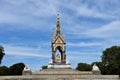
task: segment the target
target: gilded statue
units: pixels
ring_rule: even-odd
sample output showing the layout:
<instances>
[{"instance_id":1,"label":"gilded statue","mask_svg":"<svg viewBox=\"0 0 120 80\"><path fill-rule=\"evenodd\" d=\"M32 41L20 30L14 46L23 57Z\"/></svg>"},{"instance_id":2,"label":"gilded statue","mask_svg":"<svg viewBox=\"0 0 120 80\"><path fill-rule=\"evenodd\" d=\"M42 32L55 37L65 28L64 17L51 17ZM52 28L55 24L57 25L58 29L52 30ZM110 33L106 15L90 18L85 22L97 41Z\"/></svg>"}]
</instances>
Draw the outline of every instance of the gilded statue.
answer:
<instances>
[{"instance_id":1,"label":"gilded statue","mask_svg":"<svg viewBox=\"0 0 120 80\"><path fill-rule=\"evenodd\" d=\"M57 54L56 56L56 60L59 61L60 61L60 54Z\"/></svg>"}]
</instances>

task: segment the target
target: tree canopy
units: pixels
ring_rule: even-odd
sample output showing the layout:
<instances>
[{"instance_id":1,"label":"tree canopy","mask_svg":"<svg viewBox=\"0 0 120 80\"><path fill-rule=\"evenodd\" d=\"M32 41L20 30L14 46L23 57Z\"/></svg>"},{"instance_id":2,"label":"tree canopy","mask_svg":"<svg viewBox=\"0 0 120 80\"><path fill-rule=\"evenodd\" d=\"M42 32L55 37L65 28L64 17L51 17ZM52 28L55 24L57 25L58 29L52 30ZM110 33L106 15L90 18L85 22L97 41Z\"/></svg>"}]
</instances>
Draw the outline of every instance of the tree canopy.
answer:
<instances>
[{"instance_id":1,"label":"tree canopy","mask_svg":"<svg viewBox=\"0 0 120 80\"><path fill-rule=\"evenodd\" d=\"M92 69L93 64L96 64L100 69L102 74L113 74L114 75L119 74L120 76L120 46L113 46L104 50L101 58L103 60L100 62L93 62L91 65L86 63L78 63L78 65L76 69L82 71L91 71Z\"/></svg>"},{"instance_id":2,"label":"tree canopy","mask_svg":"<svg viewBox=\"0 0 120 80\"><path fill-rule=\"evenodd\" d=\"M17 64L13 64L13 65L9 67L3 66L0 67L0 75L22 75L22 72L25 66L24 63L15 63Z\"/></svg>"},{"instance_id":3,"label":"tree canopy","mask_svg":"<svg viewBox=\"0 0 120 80\"><path fill-rule=\"evenodd\" d=\"M15 64L11 66L10 67L10 71L11 75L22 75L22 72L25 66L24 63L19 63Z\"/></svg>"},{"instance_id":4,"label":"tree canopy","mask_svg":"<svg viewBox=\"0 0 120 80\"><path fill-rule=\"evenodd\" d=\"M107 48L104 52L103 50L102 61L103 65L105 68L106 69L107 69L105 73L106 74L120 74L120 46L113 46L109 48Z\"/></svg>"},{"instance_id":5,"label":"tree canopy","mask_svg":"<svg viewBox=\"0 0 120 80\"><path fill-rule=\"evenodd\" d=\"M9 68L5 66L1 66L0 69L0 75L10 75L10 69Z\"/></svg>"},{"instance_id":6,"label":"tree canopy","mask_svg":"<svg viewBox=\"0 0 120 80\"><path fill-rule=\"evenodd\" d=\"M41 67L43 68L41 69L47 69L47 66L45 65Z\"/></svg>"},{"instance_id":7,"label":"tree canopy","mask_svg":"<svg viewBox=\"0 0 120 80\"><path fill-rule=\"evenodd\" d=\"M0 65L2 60L2 59L5 54L4 52L4 48L1 46L0 47Z\"/></svg>"},{"instance_id":8,"label":"tree canopy","mask_svg":"<svg viewBox=\"0 0 120 80\"><path fill-rule=\"evenodd\" d=\"M92 70L92 66L90 64L84 63L78 63L78 65L76 69L80 71L91 71Z\"/></svg>"}]
</instances>

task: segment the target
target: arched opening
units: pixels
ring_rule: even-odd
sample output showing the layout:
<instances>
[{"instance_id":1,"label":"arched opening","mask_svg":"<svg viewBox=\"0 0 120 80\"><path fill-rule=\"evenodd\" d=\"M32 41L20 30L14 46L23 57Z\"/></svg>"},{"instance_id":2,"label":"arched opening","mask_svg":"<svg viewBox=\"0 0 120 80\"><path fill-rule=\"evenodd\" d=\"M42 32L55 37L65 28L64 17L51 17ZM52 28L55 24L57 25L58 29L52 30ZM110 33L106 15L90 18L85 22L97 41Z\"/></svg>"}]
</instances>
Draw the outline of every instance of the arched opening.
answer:
<instances>
[{"instance_id":1,"label":"arched opening","mask_svg":"<svg viewBox=\"0 0 120 80\"><path fill-rule=\"evenodd\" d=\"M58 46L57 48L56 46L55 57L56 57L55 61L57 62L61 62L63 60L63 56L62 47Z\"/></svg>"}]
</instances>

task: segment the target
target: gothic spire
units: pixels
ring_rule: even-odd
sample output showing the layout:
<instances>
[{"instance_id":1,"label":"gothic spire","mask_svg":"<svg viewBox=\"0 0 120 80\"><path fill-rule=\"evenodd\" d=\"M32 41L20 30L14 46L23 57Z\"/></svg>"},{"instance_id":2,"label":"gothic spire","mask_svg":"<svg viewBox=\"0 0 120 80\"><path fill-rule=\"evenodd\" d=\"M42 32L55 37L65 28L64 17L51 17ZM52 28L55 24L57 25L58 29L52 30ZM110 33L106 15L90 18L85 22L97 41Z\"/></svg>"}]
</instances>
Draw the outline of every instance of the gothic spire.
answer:
<instances>
[{"instance_id":1,"label":"gothic spire","mask_svg":"<svg viewBox=\"0 0 120 80\"><path fill-rule=\"evenodd\" d=\"M57 16L56 27L56 35L59 34L60 34L60 17L58 12Z\"/></svg>"}]
</instances>

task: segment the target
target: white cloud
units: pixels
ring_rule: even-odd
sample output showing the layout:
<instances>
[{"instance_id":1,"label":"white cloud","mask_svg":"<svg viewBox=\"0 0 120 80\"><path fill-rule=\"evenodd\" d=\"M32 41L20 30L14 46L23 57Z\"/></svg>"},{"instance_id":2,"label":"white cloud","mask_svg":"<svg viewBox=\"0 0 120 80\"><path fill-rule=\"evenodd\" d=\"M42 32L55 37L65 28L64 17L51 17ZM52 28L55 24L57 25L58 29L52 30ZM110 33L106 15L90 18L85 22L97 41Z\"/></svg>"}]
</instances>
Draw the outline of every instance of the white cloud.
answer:
<instances>
[{"instance_id":1,"label":"white cloud","mask_svg":"<svg viewBox=\"0 0 120 80\"><path fill-rule=\"evenodd\" d=\"M54 3L48 0L45 1L43 0L44 1L40 0L42 1L36 0L18 0L20 1L16 0L8 1L10 0L6 0L2 1L2 4L5 4L1 6L3 7L2 10L7 11L9 12L7 13L10 13L22 15L31 15L32 17L32 15L41 17L45 16L43 17L47 16L47 17L52 15L56 13L56 7L55 2L57 1L54 1Z\"/></svg>"},{"instance_id":2,"label":"white cloud","mask_svg":"<svg viewBox=\"0 0 120 80\"><path fill-rule=\"evenodd\" d=\"M104 15L97 11L89 8L86 6L79 6L81 7L77 7L76 10L79 15L89 17L99 17L97 18L101 17L100 18L102 17L103 19Z\"/></svg>"},{"instance_id":3,"label":"white cloud","mask_svg":"<svg viewBox=\"0 0 120 80\"><path fill-rule=\"evenodd\" d=\"M81 16L95 18L110 19L108 20L113 19L119 19L120 17L120 13L119 15L120 10L119 7L119 3L120 1L118 0L99 0L101 1L95 0L90 1L88 0L83 1L85 0L76 0L74 1L69 1L69 5L66 5L67 2L62 5L62 6L67 7L67 8L72 10L73 12L74 10L75 15L73 16L78 15L76 16ZM64 6L65 5L67 6Z\"/></svg>"},{"instance_id":4,"label":"white cloud","mask_svg":"<svg viewBox=\"0 0 120 80\"><path fill-rule=\"evenodd\" d=\"M91 30L86 32L85 34L89 35L88 36L102 38L113 38L117 37L118 39L120 32L120 21L113 21L109 23L98 28L94 29Z\"/></svg>"},{"instance_id":5,"label":"white cloud","mask_svg":"<svg viewBox=\"0 0 120 80\"><path fill-rule=\"evenodd\" d=\"M47 23L49 17L51 17L51 16L56 14L57 10L56 9L57 5L48 0L46 1L31 0L27 1L29 0L18 0L20 1L14 0L11 1L7 0L3 0L5 1L0 1L1 2L0 5L1 3L0 7L1 11L0 9L0 24L9 24L14 26L10 26L5 29L12 29L10 28L17 29L15 28L20 29L24 29L35 30L33 29L38 30L45 30L44 27L47 27L47 29L51 29L52 28L47 26L47 25L52 26L52 23ZM0 27L2 27L1 25Z\"/></svg>"},{"instance_id":6,"label":"white cloud","mask_svg":"<svg viewBox=\"0 0 120 80\"><path fill-rule=\"evenodd\" d=\"M6 12L0 12L0 23L16 23L18 21L18 17L14 15L9 13L9 14Z\"/></svg>"},{"instance_id":7,"label":"white cloud","mask_svg":"<svg viewBox=\"0 0 120 80\"><path fill-rule=\"evenodd\" d=\"M25 25L18 28L30 29L34 29L38 30L39 29L43 30L43 26L45 27L47 26L46 23L48 18L54 15L54 17L58 9L61 9L61 14L68 14L67 15L66 17L63 15L67 20L63 20L67 23L70 24L70 23L74 25L78 23L76 23L76 18L74 17L82 16L87 17L91 17L106 18L111 19L109 18L119 19L120 15L118 14L120 10L119 9L117 5L114 11L114 12L110 9L103 9L106 7L105 4L109 4L108 5L111 9L111 5L109 3L119 4L117 3L119 2L118 0L114 1L98 1L94 0L92 2L88 1L77 0L73 1L62 1L52 0L53 1L47 0L40 0L42 1L36 0L19 0L21 1L13 0L11 1L7 0L3 0L5 1L1 1L0 22L1 23L5 23L14 24ZM66 12L63 11L67 8L67 9L71 9L74 14L70 15ZM52 26L51 23L47 23L48 25ZM45 19L47 20L43 20L43 18ZM69 2L69 4L67 3ZM110 2L108 3L106 2ZM30 23L32 24L29 24Z\"/></svg>"},{"instance_id":8,"label":"white cloud","mask_svg":"<svg viewBox=\"0 0 120 80\"><path fill-rule=\"evenodd\" d=\"M98 43L94 42L95 43L91 42L87 43L89 42L81 42L79 43L67 43L68 46L77 47L88 47L93 46L91 47L95 46L99 46L103 44L96 42Z\"/></svg>"},{"instance_id":9,"label":"white cloud","mask_svg":"<svg viewBox=\"0 0 120 80\"><path fill-rule=\"evenodd\" d=\"M17 46L12 45L4 44L1 43L5 50L6 55L20 56L27 57L38 57L45 58L49 58L50 54L47 53L49 52L45 49L41 49L40 47L38 48L34 47L36 48L29 47Z\"/></svg>"}]
</instances>

